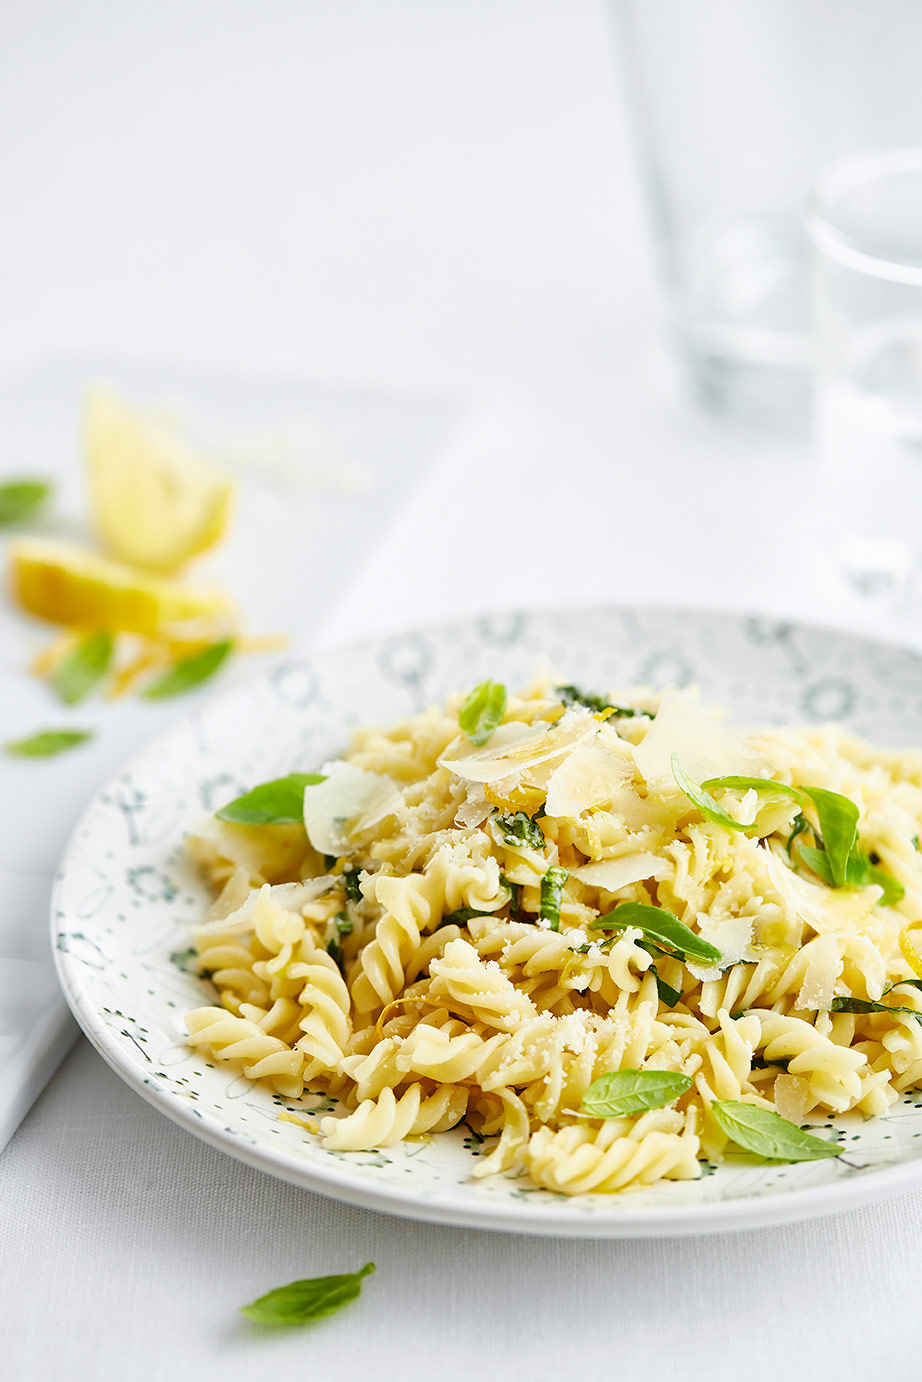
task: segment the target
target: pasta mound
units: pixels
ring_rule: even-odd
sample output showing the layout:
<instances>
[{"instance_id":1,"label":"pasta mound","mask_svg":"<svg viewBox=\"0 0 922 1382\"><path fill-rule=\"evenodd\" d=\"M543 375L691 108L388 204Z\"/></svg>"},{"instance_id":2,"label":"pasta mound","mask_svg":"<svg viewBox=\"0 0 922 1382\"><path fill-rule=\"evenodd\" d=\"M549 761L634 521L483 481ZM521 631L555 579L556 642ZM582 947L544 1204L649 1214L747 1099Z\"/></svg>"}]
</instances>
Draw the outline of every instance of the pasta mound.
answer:
<instances>
[{"instance_id":1,"label":"pasta mound","mask_svg":"<svg viewBox=\"0 0 922 1382\"><path fill-rule=\"evenodd\" d=\"M209 918L193 932L199 971L211 980L219 1001L188 1014L189 1042L292 1100L309 1089L328 1093L341 1107L319 1123L324 1146L342 1152L380 1148L466 1123L477 1151L472 1175L514 1171L557 1193L615 1192L668 1179L696 1179L728 1146L713 1105L728 1099L774 1111L797 1124L851 1111L880 1115L905 1091L922 1085L922 969L908 929L922 923L922 753L876 751L833 727L736 733L690 692L640 693L603 707L542 683L506 702L500 726L473 744L459 728L462 696L388 729L360 730L343 762L326 765L302 825L212 823L187 844L217 894ZM859 808L857 843L873 868L839 886L820 875L823 840L809 797L736 788L722 790L719 813L707 813L677 783L674 754L695 783L731 774L842 794ZM593 1117L580 1108L588 1087L606 1073L625 1070L682 1072L690 1086L668 1105L621 1117ZM719 963L696 959L632 926L592 928L626 902L661 908L720 953Z\"/></svg>"}]
</instances>

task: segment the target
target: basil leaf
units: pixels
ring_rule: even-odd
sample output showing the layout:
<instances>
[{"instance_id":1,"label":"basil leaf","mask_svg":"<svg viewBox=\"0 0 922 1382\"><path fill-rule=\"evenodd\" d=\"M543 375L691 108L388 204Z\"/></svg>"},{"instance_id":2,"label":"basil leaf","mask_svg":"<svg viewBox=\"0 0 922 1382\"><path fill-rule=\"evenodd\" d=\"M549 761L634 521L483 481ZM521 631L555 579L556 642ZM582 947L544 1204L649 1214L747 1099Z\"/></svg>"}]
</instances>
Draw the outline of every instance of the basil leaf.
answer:
<instances>
[{"instance_id":1,"label":"basil leaf","mask_svg":"<svg viewBox=\"0 0 922 1382\"><path fill-rule=\"evenodd\" d=\"M51 491L51 486L47 481L13 480L0 484L0 525L16 523L28 517L42 505Z\"/></svg>"},{"instance_id":2,"label":"basil leaf","mask_svg":"<svg viewBox=\"0 0 922 1382\"><path fill-rule=\"evenodd\" d=\"M623 1117L668 1105L692 1087L691 1078L679 1072L629 1069L604 1074L589 1086L581 1101L581 1111L595 1118Z\"/></svg>"},{"instance_id":3,"label":"basil leaf","mask_svg":"<svg viewBox=\"0 0 922 1382\"><path fill-rule=\"evenodd\" d=\"M105 676L110 666L114 646L111 634L104 632L94 632L83 636L55 667L50 675L50 684L60 699L67 704L74 704L84 699Z\"/></svg>"},{"instance_id":4,"label":"basil leaf","mask_svg":"<svg viewBox=\"0 0 922 1382\"><path fill-rule=\"evenodd\" d=\"M185 693L205 681L217 671L232 650L233 641L228 639L213 644L195 654L176 663L171 669L142 692L143 697L150 699L162 699Z\"/></svg>"},{"instance_id":5,"label":"basil leaf","mask_svg":"<svg viewBox=\"0 0 922 1382\"><path fill-rule=\"evenodd\" d=\"M505 841L509 845L515 847L523 845L544 851L546 838L535 820L520 810L512 815L497 815L496 820Z\"/></svg>"},{"instance_id":6,"label":"basil leaf","mask_svg":"<svg viewBox=\"0 0 922 1382\"><path fill-rule=\"evenodd\" d=\"M835 886L830 863L824 850L803 844L798 840L796 847L797 860L806 864L825 883L830 886Z\"/></svg>"},{"instance_id":7,"label":"basil leaf","mask_svg":"<svg viewBox=\"0 0 922 1382\"><path fill-rule=\"evenodd\" d=\"M260 1323L270 1325L285 1325L302 1324L330 1315L360 1295L362 1279L375 1271L374 1263L368 1262L359 1272L300 1280L274 1290L241 1308L241 1313Z\"/></svg>"},{"instance_id":8,"label":"basil leaf","mask_svg":"<svg viewBox=\"0 0 922 1382\"><path fill-rule=\"evenodd\" d=\"M459 714L459 726L471 743L478 747L484 745L501 722L506 708L507 699L506 688L502 683L486 680L473 689L464 701Z\"/></svg>"},{"instance_id":9,"label":"basil leaf","mask_svg":"<svg viewBox=\"0 0 922 1382\"><path fill-rule=\"evenodd\" d=\"M304 790L306 786L316 784L325 780L324 775L298 772L259 785L227 804L214 814L222 821L245 825L262 825L302 823Z\"/></svg>"},{"instance_id":10,"label":"basil leaf","mask_svg":"<svg viewBox=\"0 0 922 1382\"><path fill-rule=\"evenodd\" d=\"M9 741L4 745L6 753L22 757L48 757L81 745L93 737L93 731L85 730L51 730L37 733L33 736L17 740Z\"/></svg>"},{"instance_id":11,"label":"basil leaf","mask_svg":"<svg viewBox=\"0 0 922 1382\"><path fill-rule=\"evenodd\" d=\"M519 920L523 917L520 906L521 890L522 885L514 884L501 871L500 876L500 881L501 885L509 890L510 896L510 919L515 920Z\"/></svg>"},{"instance_id":12,"label":"basil leaf","mask_svg":"<svg viewBox=\"0 0 922 1382\"><path fill-rule=\"evenodd\" d=\"M556 866L551 866L542 878L540 892L540 905L539 914L541 918L550 922L550 929L559 932L560 908L564 884L569 877L569 871Z\"/></svg>"},{"instance_id":13,"label":"basil leaf","mask_svg":"<svg viewBox=\"0 0 922 1382\"><path fill-rule=\"evenodd\" d=\"M922 1025L922 1013L904 1006L887 1005L869 1000L848 996L834 997L830 1006L830 1011L836 1013L864 1014L875 1013L896 1013L911 1016Z\"/></svg>"},{"instance_id":14,"label":"basil leaf","mask_svg":"<svg viewBox=\"0 0 922 1382\"><path fill-rule=\"evenodd\" d=\"M848 861L848 882L850 886L864 886L872 884L882 887L881 905L893 906L904 898L905 892L903 885L894 877L870 862L869 858L858 850L854 850Z\"/></svg>"},{"instance_id":15,"label":"basil leaf","mask_svg":"<svg viewBox=\"0 0 922 1382\"><path fill-rule=\"evenodd\" d=\"M883 991L883 996L885 996L898 987L903 985L910 986L922 991L922 979L916 978L909 978L890 982Z\"/></svg>"},{"instance_id":16,"label":"basil leaf","mask_svg":"<svg viewBox=\"0 0 922 1382\"><path fill-rule=\"evenodd\" d=\"M698 808L706 818L717 824L734 831L747 832L754 829L754 823L741 823L723 810L708 789L754 790L763 794L786 795L800 801L800 796L796 788L768 779L733 776L713 778L702 784L696 783L682 768L676 752L671 755L672 770L675 780L683 792Z\"/></svg>"},{"instance_id":17,"label":"basil leaf","mask_svg":"<svg viewBox=\"0 0 922 1382\"><path fill-rule=\"evenodd\" d=\"M358 903L364 899L361 890L358 869L345 870L342 876L346 899L351 902ZM320 775L311 775L316 782L322 780Z\"/></svg>"},{"instance_id":18,"label":"basil leaf","mask_svg":"<svg viewBox=\"0 0 922 1382\"><path fill-rule=\"evenodd\" d=\"M671 1008L675 1007L682 997L681 990L676 989L666 983L659 974L655 965L650 965L650 972L654 974L659 998L667 1007Z\"/></svg>"},{"instance_id":19,"label":"basil leaf","mask_svg":"<svg viewBox=\"0 0 922 1382\"><path fill-rule=\"evenodd\" d=\"M607 698L583 692L573 685L568 684L556 686L555 691L563 703L568 706L580 705L598 713L602 713L608 710L613 712L613 718L628 718L646 715L646 712L632 708L616 706Z\"/></svg>"},{"instance_id":20,"label":"basil leaf","mask_svg":"<svg viewBox=\"0 0 922 1382\"><path fill-rule=\"evenodd\" d=\"M752 827L737 821L720 807L716 800L700 785L696 783L684 770L679 762L678 755L674 752L671 757L673 775L680 788L706 818L719 825L735 831L747 831Z\"/></svg>"},{"instance_id":21,"label":"basil leaf","mask_svg":"<svg viewBox=\"0 0 922 1382\"><path fill-rule=\"evenodd\" d=\"M854 848L846 863L846 886L859 887L874 884L882 888L881 904L894 905L904 897L905 890L899 881L871 863L866 855ZM833 874L831 861L826 850L805 845L798 840L796 847L797 860L807 864L818 877L829 886L837 886Z\"/></svg>"},{"instance_id":22,"label":"basil leaf","mask_svg":"<svg viewBox=\"0 0 922 1382\"><path fill-rule=\"evenodd\" d=\"M800 802L802 793L796 788L769 778L730 775L706 780L701 785L703 790L710 792L717 790L737 790L744 791L753 790L760 794L786 796Z\"/></svg>"},{"instance_id":23,"label":"basil leaf","mask_svg":"<svg viewBox=\"0 0 922 1382\"><path fill-rule=\"evenodd\" d=\"M849 799L837 793L814 787L803 787L801 792L813 802L816 809L820 832L835 885L840 887L846 884L849 857L856 845L859 814L858 806Z\"/></svg>"},{"instance_id":24,"label":"basil leaf","mask_svg":"<svg viewBox=\"0 0 922 1382\"><path fill-rule=\"evenodd\" d=\"M720 963L723 958L722 953L703 938L692 931L666 910L648 904L626 902L604 916L598 918L590 924L590 929L611 930L638 927L646 938L684 959L691 959L710 964Z\"/></svg>"},{"instance_id":25,"label":"basil leaf","mask_svg":"<svg viewBox=\"0 0 922 1382\"><path fill-rule=\"evenodd\" d=\"M343 974L345 965L344 954L340 941L344 937L353 933L353 924L344 911L334 915L333 922L336 934L329 939L326 947L328 952Z\"/></svg>"},{"instance_id":26,"label":"basil leaf","mask_svg":"<svg viewBox=\"0 0 922 1382\"><path fill-rule=\"evenodd\" d=\"M799 835L811 829L810 824L802 812L799 812L794 819L791 832L788 838L786 847L789 858L793 858L792 853L792 847Z\"/></svg>"},{"instance_id":27,"label":"basil leaf","mask_svg":"<svg viewBox=\"0 0 922 1382\"><path fill-rule=\"evenodd\" d=\"M837 1145L803 1131L793 1123L774 1112L740 1101L729 1100L714 1102L711 1111L717 1123L731 1140L744 1149L769 1159L793 1162L813 1160L838 1156L841 1150Z\"/></svg>"},{"instance_id":28,"label":"basil leaf","mask_svg":"<svg viewBox=\"0 0 922 1382\"><path fill-rule=\"evenodd\" d=\"M468 907L463 907L445 915L442 920L438 929L442 926L453 924L464 926L471 918L493 915L492 913L481 911Z\"/></svg>"}]
</instances>

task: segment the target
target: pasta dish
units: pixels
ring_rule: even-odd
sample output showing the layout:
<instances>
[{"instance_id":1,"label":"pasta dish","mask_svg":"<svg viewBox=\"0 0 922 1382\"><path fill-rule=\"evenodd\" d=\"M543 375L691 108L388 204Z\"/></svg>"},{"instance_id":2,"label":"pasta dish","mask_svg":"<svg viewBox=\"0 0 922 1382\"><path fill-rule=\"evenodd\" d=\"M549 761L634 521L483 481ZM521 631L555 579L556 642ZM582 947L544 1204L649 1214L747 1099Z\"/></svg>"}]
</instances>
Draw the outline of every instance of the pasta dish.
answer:
<instances>
[{"instance_id":1,"label":"pasta dish","mask_svg":"<svg viewBox=\"0 0 922 1382\"><path fill-rule=\"evenodd\" d=\"M339 1153L372 1149L466 1125L472 1175L523 1174L539 1187L572 1196L697 1177L730 1152L793 1161L837 1156L846 1149L829 1118L848 1111L878 1116L922 1080L922 753L876 750L835 728L734 730L692 691L634 692L613 699L543 682L516 696L496 682L488 682L388 729L361 729L343 758L257 786L218 812L187 845L216 894L209 914L193 932L197 971L212 983L217 999L187 1015L188 1042L274 1090L290 1106L282 1113ZM325 1092L338 1106L318 1123L291 1110L306 1090Z\"/></svg>"}]
</instances>

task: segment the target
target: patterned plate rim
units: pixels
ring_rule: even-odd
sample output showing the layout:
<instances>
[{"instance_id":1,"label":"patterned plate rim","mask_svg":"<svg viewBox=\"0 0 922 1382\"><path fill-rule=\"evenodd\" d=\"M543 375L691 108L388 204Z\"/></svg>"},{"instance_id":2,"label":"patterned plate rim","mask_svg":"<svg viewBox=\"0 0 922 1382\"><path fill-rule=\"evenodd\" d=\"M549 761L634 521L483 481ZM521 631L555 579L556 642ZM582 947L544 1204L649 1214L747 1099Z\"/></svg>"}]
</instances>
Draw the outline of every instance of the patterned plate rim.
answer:
<instances>
[{"instance_id":1,"label":"patterned plate rim","mask_svg":"<svg viewBox=\"0 0 922 1382\"><path fill-rule=\"evenodd\" d=\"M191 719L247 701L272 673L271 667L247 681L210 697L149 739L98 785L72 828L55 875L50 906L52 948L58 979L69 1007L88 1040L108 1064L145 1101L203 1141L242 1162L295 1185L351 1204L407 1218L453 1226L554 1237L613 1238L680 1236L774 1226L851 1209L919 1188L922 1183L922 1156L907 1163L865 1170L861 1176L825 1185L789 1190L782 1194L715 1201L695 1206L648 1206L631 1210L629 1194L611 1197L611 1204L594 1212L560 1209L551 1218L526 1204L487 1203L443 1193L440 1200L420 1200L411 1192L386 1184L369 1184L337 1166L316 1166L283 1147L270 1148L225 1127L222 1119L179 1098L171 1089L146 1083L140 1062L114 1040L84 986L82 964L54 943L60 927L61 894L78 838L100 800L124 773L138 771L184 734ZM538 620L570 615L696 617L739 626L750 620L782 622L801 634L850 640L866 649L922 657L922 650L900 640L871 637L846 627L793 620L780 614L655 603L622 605L600 602L481 613L392 630L329 648L299 650L272 666L307 664L313 666L368 651L393 637L460 634L481 619L513 618L523 613Z\"/></svg>"}]
</instances>

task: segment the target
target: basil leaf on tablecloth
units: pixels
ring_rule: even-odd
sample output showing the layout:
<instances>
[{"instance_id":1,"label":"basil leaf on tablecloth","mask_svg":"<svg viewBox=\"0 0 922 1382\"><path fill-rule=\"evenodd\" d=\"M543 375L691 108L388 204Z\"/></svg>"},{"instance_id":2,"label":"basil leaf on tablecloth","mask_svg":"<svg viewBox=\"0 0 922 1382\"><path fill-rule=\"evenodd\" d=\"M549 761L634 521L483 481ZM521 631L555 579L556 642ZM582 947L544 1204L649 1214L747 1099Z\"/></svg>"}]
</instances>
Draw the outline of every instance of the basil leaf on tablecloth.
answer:
<instances>
[{"instance_id":1,"label":"basil leaf on tablecloth","mask_svg":"<svg viewBox=\"0 0 922 1382\"><path fill-rule=\"evenodd\" d=\"M270 1325L294 1325L307 1323L335 1312L360 1296L362 1279L375 1271L374 1263L369 1262L358 1272L299 1280L271 1291L241 1308L241 1313L260 1323Z\"/></svg>"},{"instance_id":2,"label":"basil leaf on tablecloth","mask_svg":"<svg viewBox=\"0 0 922 1382\"><path fill-rule=\"evenodd\" d=\"M22 757L49 757L81 745L93 737L93 730L47 730L19 740L7 741L4 747L6 752L12 755Z\"/></svg>"}]
</instances>

